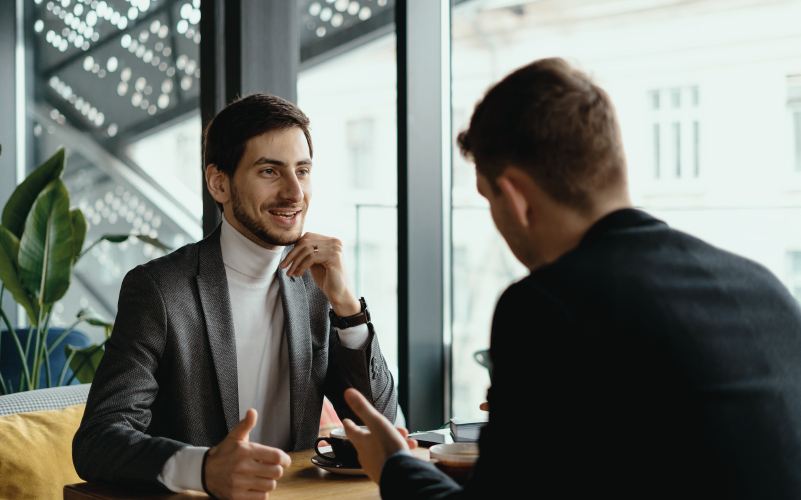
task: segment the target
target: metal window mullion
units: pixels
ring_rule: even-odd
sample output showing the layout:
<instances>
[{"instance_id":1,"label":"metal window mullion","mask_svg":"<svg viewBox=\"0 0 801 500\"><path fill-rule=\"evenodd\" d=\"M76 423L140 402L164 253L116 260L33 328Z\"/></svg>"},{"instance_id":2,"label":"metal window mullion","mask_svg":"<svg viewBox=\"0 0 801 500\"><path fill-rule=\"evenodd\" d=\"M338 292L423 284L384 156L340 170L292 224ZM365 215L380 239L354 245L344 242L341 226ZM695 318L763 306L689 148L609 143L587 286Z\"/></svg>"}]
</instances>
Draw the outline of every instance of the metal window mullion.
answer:
<instances>
[{"instance_id":1,"label":"metal window mullion","mask_svg":"<svg viewBox=\"0 0 801 500\"><path fill-rule=\"evenodd\" d=\"M440 427L446 417L446 400L449 396L447 371L449 360L445 346L450 343L450 141L450 0L401 0L396 3L396 20L398 47L398 81L399 297L399 399L411 429L428 429Z\"/></svg>"}]
</instances>

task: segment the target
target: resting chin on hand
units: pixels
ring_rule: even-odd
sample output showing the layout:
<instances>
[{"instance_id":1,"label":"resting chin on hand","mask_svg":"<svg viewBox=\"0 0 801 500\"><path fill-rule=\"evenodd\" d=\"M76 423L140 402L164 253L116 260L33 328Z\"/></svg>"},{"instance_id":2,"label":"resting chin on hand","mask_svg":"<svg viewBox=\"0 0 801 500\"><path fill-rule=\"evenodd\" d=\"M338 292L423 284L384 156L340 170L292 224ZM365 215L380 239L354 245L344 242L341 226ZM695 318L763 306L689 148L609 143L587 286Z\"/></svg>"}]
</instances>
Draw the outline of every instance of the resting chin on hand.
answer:
<instances>
[{"instance_id":1,"label":"resting chin on hand","mask_svg":"<svg viewBox=\"0 0 801 500\"><path fill-rule=\"evenodd\" d=\"M413 439L407 439L408 433L406 429L394 427L392 423L375 409L363 395L354 389L347 389L344 398L353 411L364 423L370 431L365 431L348 418L343 421L346 434L358 453L359 462L365 472L374 482L379 483L383 465L386 458L398 451L417 448L417 441Z\"/></svg>"},{"instance_id":2,"label":"resting chin on hand","mask_svg":"<svg viewBox=\"0 0 801 500\"><path fill-rule=\"evenodd\" d=\"M284 451L256 443L249 443L249 433L257 423L257 411L250 409L243 420L232 430L220 444L210 450L205 465L205 485L209 493L222 500L245 500L266 499L269 492L276 488L276 480L282 476L284 468L291 466L291 459Z\"/></svg>"}]
</instances>

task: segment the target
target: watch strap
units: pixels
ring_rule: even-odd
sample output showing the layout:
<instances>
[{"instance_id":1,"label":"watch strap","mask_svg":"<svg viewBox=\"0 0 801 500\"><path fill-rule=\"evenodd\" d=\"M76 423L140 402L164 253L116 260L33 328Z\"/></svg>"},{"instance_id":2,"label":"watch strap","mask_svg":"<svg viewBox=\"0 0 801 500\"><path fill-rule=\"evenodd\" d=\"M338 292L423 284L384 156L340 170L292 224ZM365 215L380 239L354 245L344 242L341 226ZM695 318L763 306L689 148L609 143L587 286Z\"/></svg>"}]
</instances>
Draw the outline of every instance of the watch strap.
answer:
<instances>
[{"instance_id":1,"label":"watch strap","mask_svg":"<svg viewBox=\"0 0 801 500\"><path fill-rule=\"evenodd\" d=\"M371 322L371 316L364 297L360 298L361 310L359 313L345 317L339 317L331 308L329 311L329 318L332 325L339 329L344 329L366 324Z\"/></svg>"}]
</instances>

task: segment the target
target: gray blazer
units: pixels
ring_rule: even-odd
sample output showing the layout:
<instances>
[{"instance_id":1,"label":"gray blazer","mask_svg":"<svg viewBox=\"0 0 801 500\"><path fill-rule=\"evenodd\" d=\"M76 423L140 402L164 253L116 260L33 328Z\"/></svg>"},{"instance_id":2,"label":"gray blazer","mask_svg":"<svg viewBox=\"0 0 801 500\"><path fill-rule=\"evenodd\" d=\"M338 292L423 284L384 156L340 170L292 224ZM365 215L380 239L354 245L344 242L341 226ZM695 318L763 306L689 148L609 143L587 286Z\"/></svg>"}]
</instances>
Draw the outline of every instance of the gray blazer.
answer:
<instances>
[{"instance_id":1,"label":"gray blazer","mask_svg":"<svg viewBox=\"0 0 801 500\"><path fill-rule=\"evenodd\" d=\"M157 478L167 459L187 445L215 447L239 421L238 384L234 328L218 227L208 238L131 270L123 281L115 327L89 393L85 414L73 442L73 461L79 476L88 481L121 482L158 485ZM343 347L328 319L329 302L307 272L301 278L288 278L280 267L277 272L283 306L290 364L291 441L295 450L311 448L317 436L324 394L331 401L340 417L358 421L342 398L345 388L354 387L362 393L392 422L398 409L393 382L371 324L368 344L361 351Z\"/></svg>"}]
</instances>

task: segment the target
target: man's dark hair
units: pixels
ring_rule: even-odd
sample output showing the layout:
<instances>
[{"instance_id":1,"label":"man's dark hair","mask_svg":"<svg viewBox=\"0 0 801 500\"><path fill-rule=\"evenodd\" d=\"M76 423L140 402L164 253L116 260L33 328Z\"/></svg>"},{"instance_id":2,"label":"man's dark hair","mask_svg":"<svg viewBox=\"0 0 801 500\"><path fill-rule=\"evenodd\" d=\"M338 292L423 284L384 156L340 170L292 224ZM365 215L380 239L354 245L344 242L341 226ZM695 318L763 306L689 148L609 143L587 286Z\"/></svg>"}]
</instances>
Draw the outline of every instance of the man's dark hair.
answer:
<instances>
[{"instance_id":1,"label":"man's dark hair","mask_svg":"<svg viewBox=\"0 0 801 500\"><path fill-rule=\"evenodd\" d=\"M581 211L590 210L594 194L625 180L626 165L621 136L613 105L607 93L593 83L589 77L559 57L536 61L515 71L491 88L476 107L468 129L459 134L458 143L464 156L475 161L478 172L487 177L496 190L495 181L505 168L513 165L527 172L545 192L557 201Z\"/></svg>"},{"instance_id":2,"label":"man's dark hair","mask_svg":"<svg viewBox=\"0 0 801 500\"><path fill-rule=\"evenodd\" d=\"M257 93L236 99L217 114L207 126L203 134L204 146L203 171L212 163L231 180L245 151L247 141L252 138L274 130L280 130L298 127L302 130L308 143L310 156L313 156L313 148L309 128L309 119L298 107L283 98L273 95ZM216 203L221 211L223 205Z\"/></svg>"}]
</instances>

